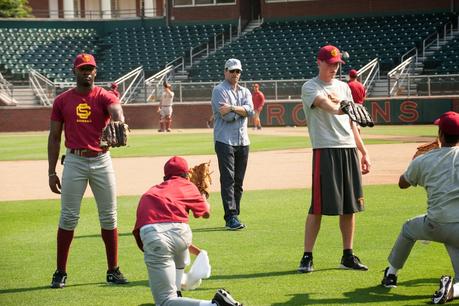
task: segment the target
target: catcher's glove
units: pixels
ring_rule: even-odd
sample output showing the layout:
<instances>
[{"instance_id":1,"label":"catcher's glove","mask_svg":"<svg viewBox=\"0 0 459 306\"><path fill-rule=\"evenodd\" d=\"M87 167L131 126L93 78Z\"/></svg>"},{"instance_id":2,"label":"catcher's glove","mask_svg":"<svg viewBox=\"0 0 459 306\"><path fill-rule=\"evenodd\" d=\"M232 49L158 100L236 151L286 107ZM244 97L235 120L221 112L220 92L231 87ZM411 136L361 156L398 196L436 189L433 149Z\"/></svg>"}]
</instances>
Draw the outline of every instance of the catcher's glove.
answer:
<instances>
[{"instance_id":1,"label":"catcher's glove","mask_svg":"<svg viewBox=\"0 0 459 306\"><path fill-rule=\"evenodd\" d=\"M202 163L193 167L189 169L188 176L189 180L196 185L199 191L208 198L209 198L210 188L210 186L212 182L211 178L210 165L210 161L206 163Z\"/></svg>"},{"instance_id":2,"label":"catcher's glove","mask_svg":"<svg viewBox=\"0 0 459 306\"><path fill-rule=\"evenodd\" d=\"M343 112L344 113L348 115L351 120L359 124L360 126L365 127L367 126L372 127L374 126L374 123L368 111L364 106L360 104L356 104L352 101L348 101L344 100L340 102L340 108Z\"/></svg>"},{"instance_id":3,"label":"catcher's glove","mask_svg":"<svg viewBox=\"0 0 459 306\"><path fill-rule=\"evenodd\" d=\"M434 149L440 148L440 143L438 137L436 140L430 143L419 145L421 146L418 146L416 151L413 157L413 159Z\"/></svg>"},{"instance_id":4,"label":"catcher's glove","mask_svg":"<svg viewBox=\"0 0 459 306\"><path fill-rule=\"evenodd\" d=\"M128 125L123 122L119 121L112 121L103 129L100 141L100 147L118 147L127 145L127 137L129 130Z\"/></svg>"}]
</instances>

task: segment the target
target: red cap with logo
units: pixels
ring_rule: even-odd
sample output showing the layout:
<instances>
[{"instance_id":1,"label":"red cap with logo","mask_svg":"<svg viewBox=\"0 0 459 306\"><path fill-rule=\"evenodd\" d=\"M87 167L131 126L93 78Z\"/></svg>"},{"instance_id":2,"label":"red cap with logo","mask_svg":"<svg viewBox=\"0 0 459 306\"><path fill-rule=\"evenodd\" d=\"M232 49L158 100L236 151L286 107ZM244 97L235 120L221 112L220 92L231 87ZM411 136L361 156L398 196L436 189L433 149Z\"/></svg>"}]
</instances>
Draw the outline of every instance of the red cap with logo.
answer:
<instances>
[{"instance_id":1,"label":"red cap with logo","mask_svg":"<svg viewBox=\"0 0 459 306\"><path fill-rule=\"evenodd\" d=\"M353 78L357 78L358 74L358 73L355 69L351 69L349 72L349 77Z\"/></svg>"},{"instance_id":2,"label":"red cap with logo","mask_svg":"<svg viewBox=\"0 0 459 306\"><path fill-rule=\"evenodd\" d=\"M88 65L88 66L92 66L97 67L95 59L93 55L83 53L78 55L77 56L74 61L74 68L77 68Z\"/></svg>"},{"instance_id":3,"label":"red cap with logo","mask_svg":"<svg viewBox=\"0 0 459 306\"><path fill-rule=\"evenodd\" d=\"M448 111L440 116L439 118L434 121L434 124L438 125L441 131L446 134L449 135L458 136L459 134L459 114L455 112L451 111Z\"/></svg>"},{"instance_id":4,"label":"red cap with logo","mask_svg":"<svg viewBox=\"0 0 459 306\"><path fill-rule=\"evenodd\" d=\"M341 53L339 49L336 47L332 45L326 45L321 48L318 53L317 58L319 60L327 62L328 64L332 64L339 63L345 64L341 57Z\"/></svg>"},{"instance_id":5,"label":"red cap with logo","mask_svg":"<svg viewBox=\"0 0 459 306\"><path fill-rule=\"evenodd\" d=\"M184 158L178 156L174 156L167 161L164 167L164 174L166 177L177 176L181 175L188 172L189 170L187 162Z\"/></svg>"}]
</instances>

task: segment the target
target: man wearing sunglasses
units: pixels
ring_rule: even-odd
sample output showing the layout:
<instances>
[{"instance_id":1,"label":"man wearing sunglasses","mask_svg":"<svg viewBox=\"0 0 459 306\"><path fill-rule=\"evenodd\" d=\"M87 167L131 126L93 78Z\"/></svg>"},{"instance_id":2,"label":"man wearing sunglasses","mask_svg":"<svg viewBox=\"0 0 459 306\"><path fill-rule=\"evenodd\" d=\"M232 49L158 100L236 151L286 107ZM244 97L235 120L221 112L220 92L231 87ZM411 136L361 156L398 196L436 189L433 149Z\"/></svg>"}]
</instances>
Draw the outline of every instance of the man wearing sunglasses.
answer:
<instances>
[{"instance_id":1,"label":"man wearing sunglasses","mask_svg":"<svg viewBox=\"0 0 459 306\"><path fill-rule=\"evenodd\" d=\"M240 221L238 217L240 213L240 203L243 191L243 182L248 160L250 142L248 135L248 117L254 116L254 110L251 93L248 89L239 85L239 82L242 70L241 62L237 59L227 59L224 68L224 74L225 80L214 88L212 94L212 110L214 118L214 132L215 150L218 160L220 174L221 194L224 210L225 227L229 230L237 230L242 229L246 226Z\"/></svg>"}]
</instances>

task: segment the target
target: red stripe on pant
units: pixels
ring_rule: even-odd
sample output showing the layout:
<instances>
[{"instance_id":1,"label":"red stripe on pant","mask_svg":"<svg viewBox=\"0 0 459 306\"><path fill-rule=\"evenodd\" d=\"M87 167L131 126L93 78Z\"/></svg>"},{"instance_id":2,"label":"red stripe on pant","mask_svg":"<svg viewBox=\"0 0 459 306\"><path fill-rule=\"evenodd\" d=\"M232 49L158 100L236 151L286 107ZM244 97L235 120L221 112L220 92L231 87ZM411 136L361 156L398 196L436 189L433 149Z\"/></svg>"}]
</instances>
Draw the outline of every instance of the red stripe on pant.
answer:
<instances>
[{"instance_id":1,"label":"red stripe on pant","mask_svg":"<svg viewBox=\"0 0 459 306\"><path fill-rule=\"evenodd\" d=\"M317 149L316 148L313 152L314 167L313 174L313 208L312 210L313 214L321 214L322 201L321 196L321 188L320 171L321 173L320 164L321 150Z\"/></svg>"}]
</instances>

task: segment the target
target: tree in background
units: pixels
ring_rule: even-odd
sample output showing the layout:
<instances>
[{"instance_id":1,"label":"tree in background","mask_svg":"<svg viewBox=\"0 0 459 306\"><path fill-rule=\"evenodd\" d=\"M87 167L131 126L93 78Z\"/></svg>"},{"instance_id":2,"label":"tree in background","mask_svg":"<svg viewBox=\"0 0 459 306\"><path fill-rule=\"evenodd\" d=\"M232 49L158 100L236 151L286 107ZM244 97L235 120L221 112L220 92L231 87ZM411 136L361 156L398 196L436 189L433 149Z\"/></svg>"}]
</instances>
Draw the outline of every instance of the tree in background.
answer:
<instances>
[{"instance_id":1,"label":"tree in background","mask_svg":"<svg viewBox=\"0 0 459 306\"><path fill-rule=\"evenodd\" d=\"M28 2L28 0L0 0L0 17L15 18L25 17L29 17L31 16L31 12L32 10Z\"/></svg>"}]
</instances>

